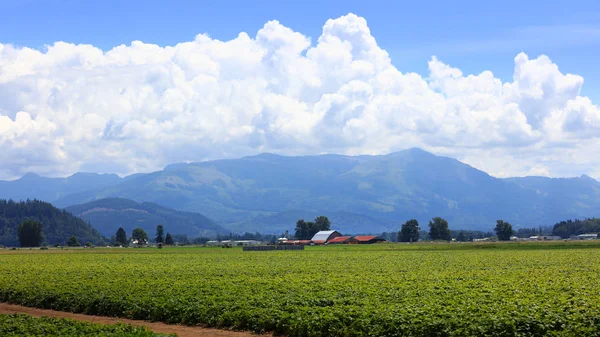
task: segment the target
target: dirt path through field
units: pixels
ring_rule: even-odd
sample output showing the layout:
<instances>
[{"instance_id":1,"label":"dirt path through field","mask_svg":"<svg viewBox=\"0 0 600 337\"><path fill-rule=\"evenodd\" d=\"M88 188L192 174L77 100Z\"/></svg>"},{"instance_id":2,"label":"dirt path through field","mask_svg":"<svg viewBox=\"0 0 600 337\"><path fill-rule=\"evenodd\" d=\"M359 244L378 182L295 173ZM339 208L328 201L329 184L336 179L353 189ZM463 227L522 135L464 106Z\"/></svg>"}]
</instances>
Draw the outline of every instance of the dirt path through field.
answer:
<instances>
[{"instance_id":1,"label":"dirt path through field","mask_svg":"<svg viewBox=\"0 0 600 337\"><path fill-rule=\"evenodd\" d=\"M246 332L239 332L188 326L172 325L161 323L157 323L135 320L108 317L77 314L66 312L34 308L4 303L0 303L0 314L26 314L38 317L42 316L62 318L68 318L76 320L96 323L101 324L112 324L121 323L147 327L154 332L168 334L175 333L180 337L207 337L211 336L224 337L246 337L269 336L267 335L258 335Z\"/></svg>"}]
</instances>

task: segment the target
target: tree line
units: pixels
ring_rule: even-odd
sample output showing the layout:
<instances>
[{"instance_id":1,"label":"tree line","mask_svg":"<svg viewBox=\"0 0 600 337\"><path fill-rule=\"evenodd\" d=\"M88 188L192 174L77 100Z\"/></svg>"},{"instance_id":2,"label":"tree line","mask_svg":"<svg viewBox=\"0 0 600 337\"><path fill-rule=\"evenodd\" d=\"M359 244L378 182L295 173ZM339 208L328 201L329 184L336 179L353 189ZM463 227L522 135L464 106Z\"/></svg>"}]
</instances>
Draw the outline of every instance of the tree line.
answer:
<instances>
[{"instance_id":1,"label":"tree line","mask_svg":"<svg viewBox=\"0 0 600 337\"><path fill-rule=\"evenodd\" d=\"M21 247L39 247L45 244L45 236L43 232L43 224L40 222L35 220L27 219L17 226L17 230L19 243ZM121 227L120 227L113 238L113 245L117 245L128 246L130 242L139 245L146 245L148 242L148 235L143 229L139 228L134 229L130 238L128 238L125 230ZM155 243L170 245L174 245L175 243L170 233L164 234L164 228L161 224L156 227ZM66 245L70 247L76 247L81 245L76 236L71 236L66 241ZM92 246L92 242L86 242L84 246Z\"/></svg>"},{"instance_id":2,"label":"tree line","mask_svg":"<svg viewBox=\"0 0 600 337\"><path fill-rule=\"evenodd\" d=\"M578 220L580 219L562 221L554 225L552 231L552 235L559 236L563 238L568 238L571 236L583 234L594 233L600 233L600 218L586 218L588 219Z\"/></svg>"},{"instance_id":3,"label":"tree line","mask_svg":"<svg viewBox=\"0 0 600 337\"><path fill-rule=\"evenodd\" d=\"M149 242L149 238L147 233L143 229L139 228L134 228L132 232L131 237L128 238L125 230L121 226L115 234L112 239L113 245L128 246L130 242L139 245L147 245ZM163 225L157 225L154 240L157 244L174 245L175 243L173 236L169 233L165 234Z\"/></svg>"},{"instance_id":4,"label":"tree line","mask_svg":"<svg viewBox=\"0 0 600 337\"><path fill-rule=\"evenodd\" d=\"M476 238L488 237L495 234L500 241L509 241L511 236L515 234L511 224L502 220L497 220L494 232L470 231L453 231L449 229L448 221L440 217L434 217L428 222L429 231L422 231L417 219L411 219L405 222L397 234L384 232L380 235L385 239L394 242L416 242L420 239L425 239L435 241L450 241L454 238L458 241L472 241ZM325 216L319 216L312 221L298 220L296 224L294 238L300 240L310 240L317 232L331 229L331 221Z\"/></svg>"},{"instance_id":5,"label":"tree line","mask_svg":"<svg viewBox=\"0 0 600 337\"><path fill-rule=\"evenodd\" d=\"M473 241L474 238L471 231L458 231L455 236L450 229L447 221L440 217L436 217L428 222L429 232L427 234L427 239L435 241L451 241L453 237L458 241L466 242L467 241ZM423 232L420 227L419 222L415 219L411 219L404 223L398 233L397 238L397 242L417 242L420 238ZM497 220L494 231L499 241L509 241L512 235L515 233L511 224L502 220ZM492 233L484 233L488 235Z\"/></svg>"},{"instance_id":6,"label":"tree line","mask_svg":"<svg viewBox=\"0 0 600 337\"><path fill-rule=\"evenodd\" d=\"M294 237L299 240L310 240L314 235L320 231L326 231L330 230L331 223L329 219L325 216L318 216L312 221L307 222L303 219L297 220L296 224Z\"/></svg>"},{"instance_id":7,"label":"tree line","mask_svg":"<svg viewBox=\"0 0 600 337\"><path fill-rule=\"evenodd\" d=\"M17 226L17 234L20 247L35 247L46 246L45 235L43 231L43 224L39 221L28 219ZM66 241L66 245L72 247L81 246L78 239L75 235L71 235ZM88 247L93 246L92 242L89 241L84 244ZM55 245L59 245L57 242Z\"/></svg>"}]
</instances>

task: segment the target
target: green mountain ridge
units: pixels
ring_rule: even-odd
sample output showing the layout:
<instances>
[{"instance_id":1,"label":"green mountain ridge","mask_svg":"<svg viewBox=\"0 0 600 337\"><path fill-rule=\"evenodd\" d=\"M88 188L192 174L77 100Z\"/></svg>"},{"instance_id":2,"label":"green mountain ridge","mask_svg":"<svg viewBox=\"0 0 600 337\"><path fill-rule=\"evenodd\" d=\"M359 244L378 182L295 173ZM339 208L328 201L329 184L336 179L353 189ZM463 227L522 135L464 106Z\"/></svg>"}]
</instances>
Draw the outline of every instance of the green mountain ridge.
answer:
<instances>
[{"instance_id":1,"label":"green mountain ridge","mask_svg":"<svg viewBox=\"0 0 600 337\"><path fill-rule=\"evenodd\" d=\"M0 244L8 246L18 246L19 242L17 228L24 220L29 219L36 220L42 223L42 229L47 243L51 245L56 244L64 244L70 236L75 236L81 244L88 242L99 244L103 242L102 237L99 232L83 220L76 217L67 211L58 209L49 203L37 200L30 200L17 202L10 200L4 200L0 199Z\"/></svg>"}]
</instances>

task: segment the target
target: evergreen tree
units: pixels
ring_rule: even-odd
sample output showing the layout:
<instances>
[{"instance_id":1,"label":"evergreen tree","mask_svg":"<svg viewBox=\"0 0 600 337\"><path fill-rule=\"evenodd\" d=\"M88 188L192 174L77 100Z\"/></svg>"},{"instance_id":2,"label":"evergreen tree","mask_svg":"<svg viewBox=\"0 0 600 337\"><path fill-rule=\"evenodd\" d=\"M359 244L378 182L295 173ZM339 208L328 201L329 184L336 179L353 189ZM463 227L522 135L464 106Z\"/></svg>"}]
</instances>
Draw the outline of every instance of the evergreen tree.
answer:
<instances>
[{"instance_id":1,"label":"evergreen tree","mask_svg":"<svg viewBox=\"0 0 600 337\"><path fill-rule=\"evenodd\" d=\"M419 238L419 231L420 229L418 221L414 219L410 219L406 223L402 225L400 232L398 234L398 242L417 242Z\"/></svg>"},{"instance_id":2,"label":"evergreen tree","mask_svg":"<svg viewBox=\"0 0 600 337\"><path fill-rule=\"evenodd\" d=\"M39 247L44 239L42 228L42 223L38 221L30 220L26 220L18 226L18 236L21 247Z\"/></svg>"},{"instance_id":3,"label":"evergreen tree","mask_svg":"<svg viewBox=\"0 0 600 337\"><path fill-rule=\"evenodd\" d=\"M126 232L125 231L121 226L117 231L116 234L116 242L121 245L126 246L128 245L128 241Z\"/></svg>"},{"instance_id":4,"label":"evergreen tree","mask_svg":"<svg viewBox=\"0 0 600 337\"><path fill-rule=\"evenodd\" d=\"M174 242L172 237L170 233L167 233L165 239L165 244L168 245L174 245Z\"/></svg>"},{"instance_id":5,"label":"evergreen tree","mask_svg":"<svg viewBox=\"0 0 600 337\"><path fill-rule=\"evenodd\" d=\"M158 243L164 243L164 229L162 225L158 225L156 228L156 232L155 241Z\"/></svg>"}]
</instances>

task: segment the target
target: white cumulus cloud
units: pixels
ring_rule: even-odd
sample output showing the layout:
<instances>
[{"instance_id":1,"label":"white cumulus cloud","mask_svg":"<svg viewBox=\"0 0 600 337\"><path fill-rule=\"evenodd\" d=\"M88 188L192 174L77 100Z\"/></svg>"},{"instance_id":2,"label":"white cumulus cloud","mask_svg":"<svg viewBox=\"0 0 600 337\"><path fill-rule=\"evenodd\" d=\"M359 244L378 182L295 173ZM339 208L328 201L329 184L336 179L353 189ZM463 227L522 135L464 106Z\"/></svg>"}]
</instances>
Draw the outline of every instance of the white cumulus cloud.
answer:
<instances>
[{"instance_id":1,"label":"white cumulus cloud","mask_svg":"<svg viewBox=\"0 0 600 337\"><path fill-rule=\"evenodd\" d=\"M316 41L275 21L268 22L253 37L243 32L230 41L221 41L199 34L194 40L164 47L137 41L105 51L93 46L57 42L42 51L0 43L0 178L13 178L29 171L50 175L65 175L78 170L125 173L157 170L169 163L241 156L264 152L291 154L339 153L352 154L382 154L414 146L453 156L498 176L533 174L547 175L596 174L597 161L590 155L599 149L600 108L588 98L580 95L583 77L564 73L546 55L531 57L522 53L516 56L513 80L505 83L488 70L478 74L466 74L433 56L429 61L429 74L404 73L393 65L387 52L378 45L364 18L349 14L326 22L321 35Z\"/></svg>"}]
</instances>

